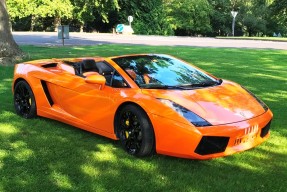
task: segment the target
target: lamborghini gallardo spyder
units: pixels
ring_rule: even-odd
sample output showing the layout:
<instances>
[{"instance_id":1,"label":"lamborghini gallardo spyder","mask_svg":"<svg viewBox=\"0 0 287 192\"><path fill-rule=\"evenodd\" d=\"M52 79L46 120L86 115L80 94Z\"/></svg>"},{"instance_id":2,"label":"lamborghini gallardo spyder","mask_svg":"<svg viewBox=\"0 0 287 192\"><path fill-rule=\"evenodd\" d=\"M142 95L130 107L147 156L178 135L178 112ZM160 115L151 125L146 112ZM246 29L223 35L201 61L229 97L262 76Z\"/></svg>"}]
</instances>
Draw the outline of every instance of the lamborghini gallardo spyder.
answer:
<instances>
[{"instance_id":1,"label":"lamborghini gallardo spyder","mask_svg":"<svg viewBox=\"0 0 287 192\"><path fill-rule=\"evenodd\" d=\"M225 156L252 148L266 140L270 134L269 130L273 114L269 108L259 99L245 88L233 82L220 79L186 62L168 55L158 54L138 54L104 58L98 57L37 60L15 65L13 88L15 109L17 114L27 119L40 116L57 120L71 125L112 139L119 140L127 153L139 157L148 156L155 153L185 158L202 159Z\"/></svg>"}]
</instances>

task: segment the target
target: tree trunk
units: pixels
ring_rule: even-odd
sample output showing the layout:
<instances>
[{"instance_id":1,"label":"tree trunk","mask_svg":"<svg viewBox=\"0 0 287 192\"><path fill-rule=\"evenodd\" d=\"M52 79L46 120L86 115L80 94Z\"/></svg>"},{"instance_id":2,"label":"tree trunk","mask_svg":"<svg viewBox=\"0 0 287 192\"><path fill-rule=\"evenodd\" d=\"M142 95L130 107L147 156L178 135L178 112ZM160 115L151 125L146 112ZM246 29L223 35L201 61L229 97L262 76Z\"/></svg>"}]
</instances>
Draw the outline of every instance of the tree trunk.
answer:
<instances>
[{"instance_id":1,"label":"tree trunk","mask_svg":"<svg viewBox=\"0 0 287 192\"><path fill-rule=\"evenodd\" d=\"M15 61L20 59L23 57L23 53L18 46L13 38L10 27L9 22L9 17L6 8L6 0L0 0L0 64L7 64L15 62Z\"/></svg>"},{"instance_id":2,"label":"tree trunk","mask_svg":"<svg viewBox=\"0 0 287 192\"><path fill-rule=\"evenodd\" d=\"M56 15L54 19L54 28L55 26L54 31L57 32L58 30L58 26L61 25L61 18L60 17Z\"/></svg>"},{"instance_id":3,"label":"tree trunk","mask_svg":"<svg viewBox=\"0 0 287 192\"><path fill-rule=\"evenodd\" d=\"M30 31L34 31L34 27L36 22L36 17L37 16L33 15L31 17L31 22Z\"/></svg>"},{"instance_id":4,"label":"tree trunk","mask_svg":"<svg viewBox=\"0 0 287 192\"><path fill-rule=\"evenodd\" d=\"M84 27L84 23L80 23L80 31L82 34Z\"/></svg>"}]
</instances>

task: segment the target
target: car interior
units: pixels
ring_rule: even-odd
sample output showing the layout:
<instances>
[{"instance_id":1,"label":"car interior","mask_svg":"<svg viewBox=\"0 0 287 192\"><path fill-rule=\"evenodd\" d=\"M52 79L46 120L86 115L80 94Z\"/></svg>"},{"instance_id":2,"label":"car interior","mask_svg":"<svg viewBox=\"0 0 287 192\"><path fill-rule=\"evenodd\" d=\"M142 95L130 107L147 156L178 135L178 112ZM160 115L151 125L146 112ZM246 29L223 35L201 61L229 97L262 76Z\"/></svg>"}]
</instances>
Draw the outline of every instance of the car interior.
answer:
<instances>
[{"instance_id":1,"label":"car interior","mask_svg":"<svg viewBox=\"0 0 287 192\"><path fill-rule=\"evenodd\" d=\"M116 72L113 68L103 61L96 62L94 59L85 59L81 61L73 63L73 62L63 62L66 64L72 65L74 69L75 73L74 74L81 77L86 77L90 75L94 75L98 74L103 75L106 79L106 85L109 85L113 87L120 88L129 87L128 85L118 72Z\"/></svg>"}]
</instances>

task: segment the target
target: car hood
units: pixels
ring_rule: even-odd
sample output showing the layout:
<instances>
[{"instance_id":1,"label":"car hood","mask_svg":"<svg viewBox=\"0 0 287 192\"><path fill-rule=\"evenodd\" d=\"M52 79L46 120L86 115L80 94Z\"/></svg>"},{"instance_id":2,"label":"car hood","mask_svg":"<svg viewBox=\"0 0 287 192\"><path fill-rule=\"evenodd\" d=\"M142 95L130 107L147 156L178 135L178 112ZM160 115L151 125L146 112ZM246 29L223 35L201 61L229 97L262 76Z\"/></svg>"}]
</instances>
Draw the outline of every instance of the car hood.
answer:
<instances>
[{"instance_id":1,"label":"car hood","mask_svg":"<svg viewBox=\"0 0 287 192\"><path fill-rule=\"evenodd\" d=\"M229 81L225 81L220 85L216 86L197 89L189 90L170 90L148 89L143 90L143 94L144 93L156 98L167 99L172 101L186 108L195 113L206 120L213 125L227 124L246 120L260 115L264 113L265 111L259 102L238 84Z\"/></svg>"}]
</instances>

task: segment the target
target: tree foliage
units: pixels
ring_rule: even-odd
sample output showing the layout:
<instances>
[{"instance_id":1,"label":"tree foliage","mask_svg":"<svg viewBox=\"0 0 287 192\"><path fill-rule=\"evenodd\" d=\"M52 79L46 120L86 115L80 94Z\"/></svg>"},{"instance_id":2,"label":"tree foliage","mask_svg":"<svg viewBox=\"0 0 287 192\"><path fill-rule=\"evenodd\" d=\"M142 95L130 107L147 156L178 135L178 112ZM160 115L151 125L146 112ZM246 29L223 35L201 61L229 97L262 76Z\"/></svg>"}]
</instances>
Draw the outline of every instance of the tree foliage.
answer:
<instances>
[{"instance_id":1,"label":"tree foliage","mask_svg":"<svg viewBox=\"0 0 287 192\"><path fill-rule=\"evenodd\" d=\"M73 8L72 4L71 4L70 0L7 0L8 10L10 16L12 20L12 21L18 18L30 17L31 19L31 29L33 30L36 20L40 18L47 18L51 17L54 18L54 22L55 28L61 23L61 19L64 18L72 18Z\"/></svg>"},{"instance_id":2,"label":"tree foliage","mask_svg":"<svg viewBox=\"0 0 287 192\"><path fill-rule=\"evenodd\" d=\"M172 33L172 31L166 19L166 15L164 11L163 2L162 0L148 0L144 1L132 0L119 0L119 3L120 9L117 14L119 19L119 22L123 23L127 23L127 18L130 14L134 17L134 21L132 24L133 27L135 32L141 34L167 35Z\"/></svg>"},{"instance_id":3,"label":"tree foliage","mask_svg":"<svg viewBox=\"0 0 287 192\"><path fill-rule=\"evenodd\" d=\"M266 35L267 31L267 21L269 13L268 5L268 1L264 0L252 0L246 1L246 0L241 2L240 6L241 6L239 11L242 13L240 17L239 18L242 23L242 29L245 34L249 36L259 36Z\"/></svg>"},{"instance_id":4,"label":"tree foliage","mask_svg":"<svg viewBox=\"0 0 287 192\"><path fill-rule=\"evenodd\" d=\"M211 35L218 36L225 36L231 33L231 27L230 29L231 23L231 15L230 11L232 10L232 5L230 1L231 0L219 0L215 1L213 0L209 0L209 2L212 7L210 17L210 21L212 29Z\"/></svg>"},{"instance_id":5,"label":"tree foliage","mask_svg":"<svg viewBox=\"0 0 287 192\"><path fill-rule=\"evenodd\" d=\"M165 0L167 15L168 13L168 17L173 29L177 31L182 31L183 33L191 35L192 34L200 34L209 32L211 30L210 23L210 17L211 7L207 0L180 0L182 1L174 0Z\"/></svg>"},{"instance_id":6,"label":"tree foliage","mask_svg":"<svg viewBox=\"0 0 287 192\"><path fill-rule=\"evenodd\" d=\"M23 18L31 15L37 12L37 6L36 1L24 0L7 0L7 4L9 15L11 19L18 18Z\"/></svg>"},{"instance_id":7,"label":"tree foliage","mask_svg":"<svg viewBox=\"0 0 287 192\"><path fill-rule=\"evenodd\" d=\"M7 0L8 9L12 22L17 30L25 30L28 22L31 26L30 30L49 30L61 23L68 24L78 31L91 31L110 32L119 23L128 24L127 17L131 14L134 18L132 25L135 33L140 34L171 35L185 35L224 36L231 34L232 16L230 12L233 10L238 11L235 27L235 35L260 36L281 32L282 35L287 35L287 0L148 0L144 1L132 0Z\"/></svg>"},{"instance_id":8,"label":"tree foliage","mask_svg":"<svg viewBox=\"0 0 287 192\"><path fill-rule=\"evenodd\" d=\"M118 10L119 8L118 1L116 0L96 0L98 1L92 0L84 0L86 1L78 0L72 0L72 3L74 7L73 13L73 17L80 26L80 31L83 31L83 28L86 23L94 21L96 19L100 19L104 23L109 23L109 14L111 11Z\"/></svg>"},{"instance_id":9,"label":"tree foliage","mask_svg":"<svg viewBox=\"0 0 287 192\"><path fill-rule=\"evenodd\" d=\"M272 21L270 22L273 22L273 26L275 30L273 30L277 32L277 33L281 32L282 33L287 34L287 0L274 0L270 7L271 9L271 17Z\"/></svg>"}]
</instances>

